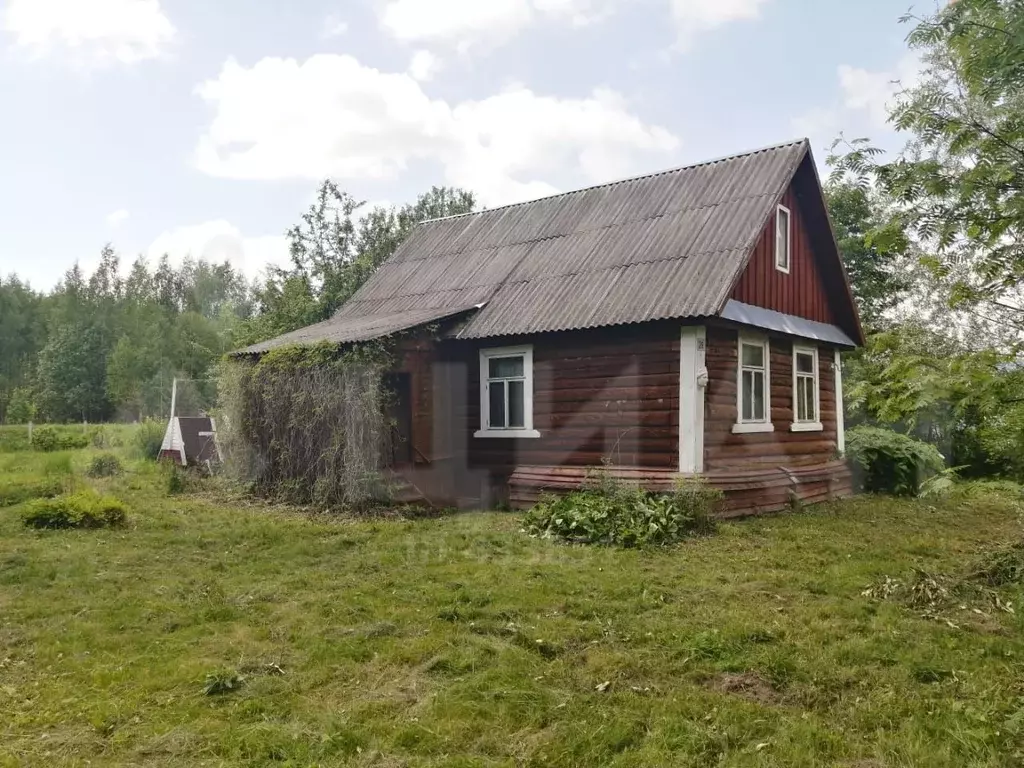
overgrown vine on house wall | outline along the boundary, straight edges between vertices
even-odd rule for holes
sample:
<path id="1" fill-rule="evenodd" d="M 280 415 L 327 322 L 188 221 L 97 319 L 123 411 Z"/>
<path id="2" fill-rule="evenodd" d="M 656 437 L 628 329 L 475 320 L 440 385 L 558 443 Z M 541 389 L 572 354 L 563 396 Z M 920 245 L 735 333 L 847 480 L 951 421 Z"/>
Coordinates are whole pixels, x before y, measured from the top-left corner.
<path id="1" fill-rule="evenodd" d="M 394 366 L 394 339 L 374 341 L 343 348 L 329 343 L 273 349 L 258 360 L 228 359 L 221 365 L 219 441 L 228 473 L 262 495 L 292 502 L 326 507 L 360 508 L 387 501 L 390 489 L 382 471 L 391 449 L 391 425 L 388 415 L 389 393 L 385 385 L 385 373 Z"/>

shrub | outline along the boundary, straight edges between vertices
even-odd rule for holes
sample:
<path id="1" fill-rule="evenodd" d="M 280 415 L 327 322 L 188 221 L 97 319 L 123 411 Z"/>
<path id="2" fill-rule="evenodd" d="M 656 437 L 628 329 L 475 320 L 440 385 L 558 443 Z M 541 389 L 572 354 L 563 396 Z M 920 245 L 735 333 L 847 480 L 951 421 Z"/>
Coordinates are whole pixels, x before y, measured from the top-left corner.
<path id="1" fill-rule="evenodd" d="M 847 453 L 860 473 L 862 486 L 865 491 L 903 496 L 915 496 L 919 494 L 922 484 L 928 477 L 944 471 L 944 459 L 934 446 L 890 430 L 860 425 L 847 433 Z"/>
<path id="2" fill-rule="evenodd" d="M 0 481 L 0 508 L 19 504 L 36 499 L 47 499 L 60 495 L 64 490 L 64 483 L 58 477 L 49 477 L 43 480 L 21 481 Z"/>
<path id="3" fill-rule="evenodd" d="M 111 477 L 122 473 L 122 464 L 115 455 L 108 453 L 95 456 L 85 473 L 90 477 L 96 478 Z"/>
<path id="4" fill-rule="evenodd" d="M 723 495 L 698 481 L 685 481 L 675 491 L 665 494 L 652 493 L 604 479 L 597 487 L 591 487 L 562 496 L 545 498 L 525 515 L 524 527 L 529 534 L 581 543 L 600 544 L 628 547 L 667 545 L 694 535 L 707 534 L 714 530 L 714 515 Z"/>
<path id="5" fill-rule="evenodd" d="M 60 529 L 83 528 L 90 529 L 120 526 L 126 521 L 127 515 L 125 506 L 118 499 L 99 495 L 93 492 L 81 492 L 48 499 L 38 499 L 30 503 L 23 516 L 23 521 L 26 526 L 39 529 Z"/>
<path id="6" fill-rule="evenodd" d="M 159 457 L 160 451 L 166 430 L 166 424 L 153 420 L 146 420 L 138 425 L 133 438 L 134 447 L 143 458 L 155 460 Z"/>
<path id="7" fill-rule="evenodd" d="M 32 436 L 32 448 L 37 451 L 48 452 L 79 449 L 88 447 L 90 440 L 86 434 L 73 431 L 59 430 L 55 427 L 50 425 L 45 425 L 34 429 Z"/>

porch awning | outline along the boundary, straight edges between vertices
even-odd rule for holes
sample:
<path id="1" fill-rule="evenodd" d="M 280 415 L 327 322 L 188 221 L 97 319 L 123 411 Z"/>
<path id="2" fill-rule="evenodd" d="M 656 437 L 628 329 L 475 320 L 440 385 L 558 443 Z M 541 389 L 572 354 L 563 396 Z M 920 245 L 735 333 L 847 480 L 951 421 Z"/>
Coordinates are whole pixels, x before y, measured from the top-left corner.
<path id="1" fill-rule="evenodd" d="M 721 314 L 721 318 L 743 324 L 800 337 L 853 348 L 857 346 L 853 339 L 838 326 L 810 320 L 747 304 L 733 300 L 729 300 Z"/>

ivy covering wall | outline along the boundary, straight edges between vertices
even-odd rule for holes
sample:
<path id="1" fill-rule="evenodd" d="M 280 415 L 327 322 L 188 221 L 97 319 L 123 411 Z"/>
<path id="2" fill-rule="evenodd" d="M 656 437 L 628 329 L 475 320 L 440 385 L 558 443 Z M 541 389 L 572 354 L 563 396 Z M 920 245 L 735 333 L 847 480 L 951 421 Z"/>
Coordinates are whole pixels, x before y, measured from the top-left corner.
<path id="1" fill-rule="evenodd" d="M 375 342 L 342 349 L 332 344 L 282 347 L 257 359 L 230 359 L 221 364 L 219 438 L 227 472 L 261 495 L 293 503 L 310 504 L 323 508 L 360 509 L 389 500 L 389 486 L 384 473 L 386 456 L 390 455 L 391 427 L 388 411 L 390 395 L 385 386 L 385 374 L 392 364 L 392 344 Z"/>

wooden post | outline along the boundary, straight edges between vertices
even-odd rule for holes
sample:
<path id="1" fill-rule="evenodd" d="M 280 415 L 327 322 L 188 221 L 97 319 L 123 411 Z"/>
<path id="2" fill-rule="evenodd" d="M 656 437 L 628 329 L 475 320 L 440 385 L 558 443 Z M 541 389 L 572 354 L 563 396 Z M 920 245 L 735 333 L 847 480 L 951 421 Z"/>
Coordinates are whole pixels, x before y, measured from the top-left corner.
<path id="1" fill-rule="evenodd" d="M 33 440 L 33 422 L 30 420 L 28 423 L 28 443 L 31 448 Z"/>

